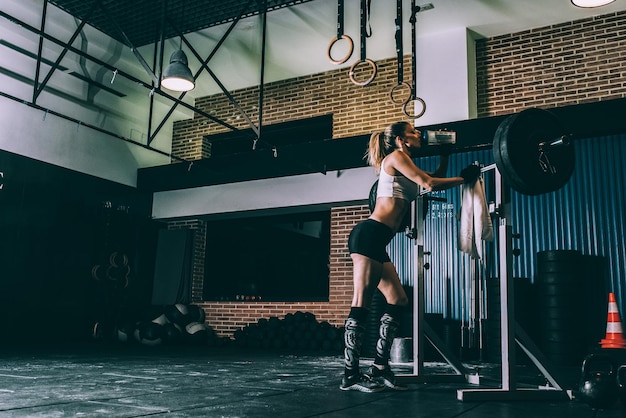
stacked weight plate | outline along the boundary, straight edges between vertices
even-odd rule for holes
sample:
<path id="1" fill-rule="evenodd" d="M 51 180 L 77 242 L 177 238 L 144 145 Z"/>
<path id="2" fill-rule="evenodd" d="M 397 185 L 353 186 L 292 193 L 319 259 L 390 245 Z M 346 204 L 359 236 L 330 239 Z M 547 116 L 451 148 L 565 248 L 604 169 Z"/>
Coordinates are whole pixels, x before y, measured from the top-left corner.
<path id="1" fill-rule="evenodd" d="M 536 279 L 538 299 L 538 319 L 540 347 L 545 355 L 556 365 L 565 366 L 578 365 L 584 356 L 586 333 L 586 323 L 584 319 L 584 284 L 582 274 L 584 270 L 583 259 L 580 252 L 573 250 L 557 250 L 537 252 L 537 275 Z"/>

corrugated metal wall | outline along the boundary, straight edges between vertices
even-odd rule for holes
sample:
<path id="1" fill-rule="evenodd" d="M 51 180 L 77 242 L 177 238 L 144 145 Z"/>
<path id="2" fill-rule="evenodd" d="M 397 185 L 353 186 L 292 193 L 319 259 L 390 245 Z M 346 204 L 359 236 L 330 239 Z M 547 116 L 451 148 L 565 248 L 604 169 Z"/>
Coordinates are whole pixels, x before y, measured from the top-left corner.
<path id="1" fill-rule="evenodd" d="M 520 248 L 520 255 L 514 258 L 514 277 L 524 277 L 534 281 L 537 252 L 547 250 L 577 250 L 586 255 L 603 256 L 606 260 L 609 289 L 616 294 L 620 311 L 624 316 L 626 297 L 626 239 L 625 235 L 626 179 L 626 135 L 618 135 L 596 138 L 575 140 L 576 168 L 570 181 L 558 191 L 538 196 L 528 196 L 512 191 L 512 217 L 513 233 L 521 236 L 513 240 L 513 248 Z M 432 202 L 425 223 L 424 240 L 425 262 L 431 266 L 425 273 L 426 312 L 443 313 L 446 318 L 468 321 L 479 311 L 481 296 L 478 282 L 497 275 L 497 239 L 485 245 L 483 259 L 479 262 L 472 261 L 468 255 L 460 252 L 457 245 L 458 225 L 457 215 L 461 206 L 460 187 L 433 194 L 447 199 L 446 203 Z M 413 282 L 413 242 L 400 232 L 390 244 L 390 254 L 397 267 L 404 285 L 411 286 Z M 486 165 L 493 163 L 491 149 L 450 156 L 449 175 L 454 175 L 471 162 L 478 161 Z M 484 173 L 488 201 L 495 199 L 493 171 Z M 418 165 L 428 171 L 434 170 L 438 161 L 437 156 L 419 159 Z M 497 218 L 493 224 L 497 231 Z"/>

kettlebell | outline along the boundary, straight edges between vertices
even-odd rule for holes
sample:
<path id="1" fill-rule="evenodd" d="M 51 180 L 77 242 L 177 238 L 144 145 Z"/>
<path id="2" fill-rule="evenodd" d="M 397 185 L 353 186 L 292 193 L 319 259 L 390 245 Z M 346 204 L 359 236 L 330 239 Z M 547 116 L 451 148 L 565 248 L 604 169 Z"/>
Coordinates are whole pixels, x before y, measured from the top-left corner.
<path id="1" fill-rule="evenodd" d="M 584 358 L 582 365 L 582 376 L 579 385 L 580 398 L 591 407 L 595 409 L 608 409 L 618 400 L 618 386 L 613 363 L 607 355 L 591 354 Z"/>
<path id="2" fill-rule="evenodd" d="M 616 375 L 619 393 L 619 398 L 623 406 L 626 407 L 626 365 L 621 365 L 618 369 Z"/>

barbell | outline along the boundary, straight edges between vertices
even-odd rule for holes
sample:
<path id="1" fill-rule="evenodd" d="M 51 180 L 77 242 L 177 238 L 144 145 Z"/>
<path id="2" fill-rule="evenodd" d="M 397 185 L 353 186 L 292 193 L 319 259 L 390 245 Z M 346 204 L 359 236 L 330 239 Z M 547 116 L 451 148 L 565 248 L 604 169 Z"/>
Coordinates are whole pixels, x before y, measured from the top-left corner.
<path id="1" fill-rule="evenodd" d="M 495 133 L 492 146 L 495 163 L 505 183 L 515 190 L 526 195 L 537 195 L 556 191 L 565 185 L 569 180 L 573 172 L 575 164 L 575 152 L 570 140 L 572 135 L 566 134 L 565 129 L 557 117 L 550 111 L 537 108 L 529 108 L 509 116 L 501 122 Z M 368 206 L 372 212 L 376 204 L 377 180 L 370 190 Z M 425 204 L 424 214 L 429 206 Z"/>

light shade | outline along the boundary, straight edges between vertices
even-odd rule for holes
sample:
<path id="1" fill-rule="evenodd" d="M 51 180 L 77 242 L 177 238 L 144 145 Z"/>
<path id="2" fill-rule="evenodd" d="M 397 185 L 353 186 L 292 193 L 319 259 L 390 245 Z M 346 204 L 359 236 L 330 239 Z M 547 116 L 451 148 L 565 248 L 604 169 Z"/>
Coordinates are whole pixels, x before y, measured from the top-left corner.
<path id="1" fill-rule="evenodd" d="M 573 4 L 578 7 L 585 8 L 590 8 L 603 6 L 611 3 L 615 1 L 616 0 L 571 0 L 572 4 Z"/>
<path id="2" fill-rule="evenodd" d="M 172 54 L 171 56 L 169 65 L 165 68 L 161 82 L 161 86 L 174 91 L 189 91 L 195 87 L 193 76 L 188 66 L 188 62 L 187 57 L 183 51 L 179 49 Z"/>

